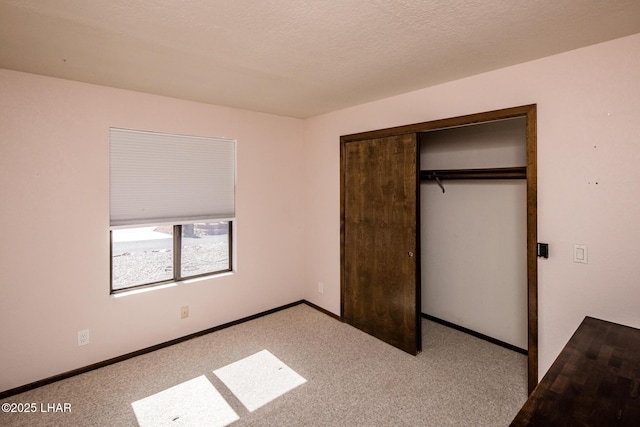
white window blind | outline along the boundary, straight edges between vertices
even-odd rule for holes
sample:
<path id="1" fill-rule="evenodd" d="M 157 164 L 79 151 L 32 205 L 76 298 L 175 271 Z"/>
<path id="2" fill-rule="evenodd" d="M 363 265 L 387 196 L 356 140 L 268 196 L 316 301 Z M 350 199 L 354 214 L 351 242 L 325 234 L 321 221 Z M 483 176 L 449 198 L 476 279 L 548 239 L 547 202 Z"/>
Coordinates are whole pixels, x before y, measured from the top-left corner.
<path id="1" fill-rule="evenodd" d="M 166 223 L 185 223 L 205 220 L 230 219 L 235 216 L 235 189 L 236 141 L 228 139 L 197 137 L 110 128 L 110 223 L 111 227 Z"/>

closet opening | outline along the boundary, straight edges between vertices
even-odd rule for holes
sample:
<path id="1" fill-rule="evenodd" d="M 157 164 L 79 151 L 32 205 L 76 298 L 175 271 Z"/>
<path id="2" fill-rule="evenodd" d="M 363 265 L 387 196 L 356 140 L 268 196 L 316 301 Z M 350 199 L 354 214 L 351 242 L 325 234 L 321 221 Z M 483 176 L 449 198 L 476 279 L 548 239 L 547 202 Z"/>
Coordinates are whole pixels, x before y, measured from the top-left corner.
<path id="1" fill-rule="evenodd" d="M 487 122 L 466 126 L 420 133 L 421 194 L 420 199 L 422 263 L 422 316 L 524 354 L 528 353 L 527 306 L 527 282 L 526 121 L 523 116 L 511 119 Z"/>
<path id="2" fill-rule="evenodd" d="M 495 340 L 527 355 L 527 375 L 529 393 L 538 384 L 537 220 L 536 108 L 535 104 L 341 136 L 341 317 L 349 324 L 353 312 L 370 319 L 387 318 L 378 316 L 385 304 L 405 308 L 404 319 L 420 317 L 425 314 Z M 407 270 L 416 278 L 413 285 L 408 274 L 402 301 L 397 298 L 388 284 L 398 281 L 390 263 L 386 262 L 385 278 L 366 288 L 353 287 L 352 281 L 374 276 L 352 274 L 362 255 L 372 245 L 353 248 L 353 244 L 362 241 L 348 236 L 367 236 L 373 231 L 360 227 L 364 222 L 352 213 L 354 202 L 369 201 L 367 181 L 349 172 L 357 153 L 371 150 L 377 154 L 361 157 L 376 166 L 375 159 L 397 156 L 398 162 L 384 173 L 373 173 L 368 179 L 377 178 L 400 172 L 405 182 L 402 192 L 407 200 L 415 198 L 417 205 L 412 227 L 404 229 L 406 234 L 418 231 L 414 244 L 407 235 L 397 250 L 398 271 Z M 416 144 L 418 167 L 412 182 L 409 174 L 415 163 L 409 150 L 399 157 L 399 150 L 392 150 L 383 155 L 374 150 L 376 146 L 395 144 Z M 393 195 L 389 206 L 376 199 L 369 205 L 385 213 L 393 205 Z M 421 349 L 420 337 L 408 328 L 403 335 L 410 341 L 415 334 L 414 349 Z M 419 188 L 415 197 L 403 192 L 414 185 Z M 361 294 L 365 288 L 373 304 L 365 304 Z M 393 339 L 402 332 L 387 327 Z M 410 269 L 404 265 L 417 258 L 418 263 Z M 366 171 L 369 163 L 362 161 L 361 165 Z M 414 323 L 404 320 L 399 325 Z"/>
<path id="3" fill-rule="evenodd" d="M 528 390 L 532 391 L 538 381 L 537 268 L 537 226 L 536 105 L 531 105 L 424 123 L 425 129 L 419 131 L 420 151 L 421 305 L 423 317 L 439 322 L 527 355 L 528 359 Z"/>

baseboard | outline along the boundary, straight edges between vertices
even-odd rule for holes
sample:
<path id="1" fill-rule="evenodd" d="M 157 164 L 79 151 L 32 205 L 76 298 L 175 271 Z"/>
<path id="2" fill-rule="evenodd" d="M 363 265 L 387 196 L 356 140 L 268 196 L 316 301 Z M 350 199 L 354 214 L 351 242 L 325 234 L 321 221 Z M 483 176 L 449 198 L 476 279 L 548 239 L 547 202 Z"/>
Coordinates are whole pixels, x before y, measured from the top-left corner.
<path id="1" fill-rule="evenodd" d="M 472 330 L 455 324 L 439 318 L 423 313 L 422 312 L 422 317 L 426 319 L 434 322 L 468 334 L 508 349 L 528 356 L 528 351 L 519 347 L 513 345 L 494 338 Z"/>
<path id="2" fill-rule="evenodd" d="M 321 307 L 306 300 L 304 300 L 301 302 L 321 312 L 326 315 L 342 322 L 343 320 L 341 317 Z"/>
<path id="3" fill-rule="evenodd" d="M 301 300 L 291 303 L 250 316 L 178 338 L 133 352 L 80 368 L 56 375 L 21 386 L 15 388 L 0 392 L 0 400 L 40 387 L 97 369 L 145 354 L 167 347 L 204 335 L 252 320 L 298 305 L 305 304 L 327 315 L 340 320 L 340 317 L 320 307 L 305 300 Z"/>

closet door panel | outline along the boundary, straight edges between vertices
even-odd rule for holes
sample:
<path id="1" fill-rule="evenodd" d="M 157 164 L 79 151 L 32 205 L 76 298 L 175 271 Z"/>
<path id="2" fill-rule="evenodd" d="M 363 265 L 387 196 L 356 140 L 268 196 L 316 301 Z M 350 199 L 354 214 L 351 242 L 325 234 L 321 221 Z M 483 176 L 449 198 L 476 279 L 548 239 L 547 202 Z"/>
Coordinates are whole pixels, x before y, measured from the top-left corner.
<path id="1" fill-rule="evenodd" d="M 343 144 L 343 204 L 342 315 L 346 322 L 388 343 L 412 354 L 416 354 L 420 349 L 420 333 L 418 227 L 417 209 L 418 205 L 417 142 L 416 134 L 347 142 Z"/>

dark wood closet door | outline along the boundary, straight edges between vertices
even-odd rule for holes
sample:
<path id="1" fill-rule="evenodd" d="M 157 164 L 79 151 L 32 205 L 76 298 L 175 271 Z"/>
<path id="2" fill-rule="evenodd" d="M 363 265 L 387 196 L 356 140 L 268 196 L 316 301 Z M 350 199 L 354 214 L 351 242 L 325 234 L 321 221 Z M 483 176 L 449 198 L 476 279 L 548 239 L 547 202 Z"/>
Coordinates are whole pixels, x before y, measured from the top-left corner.
<path id="1" fill-rule="evenodd" d="M 418 218 L 418 147 L 416 134 L 410 134 L 356 141 L 342 142 L 342 314 L 346 322 L 378 338 L 411 354 L 416 354 L 421 350 Z"/>

